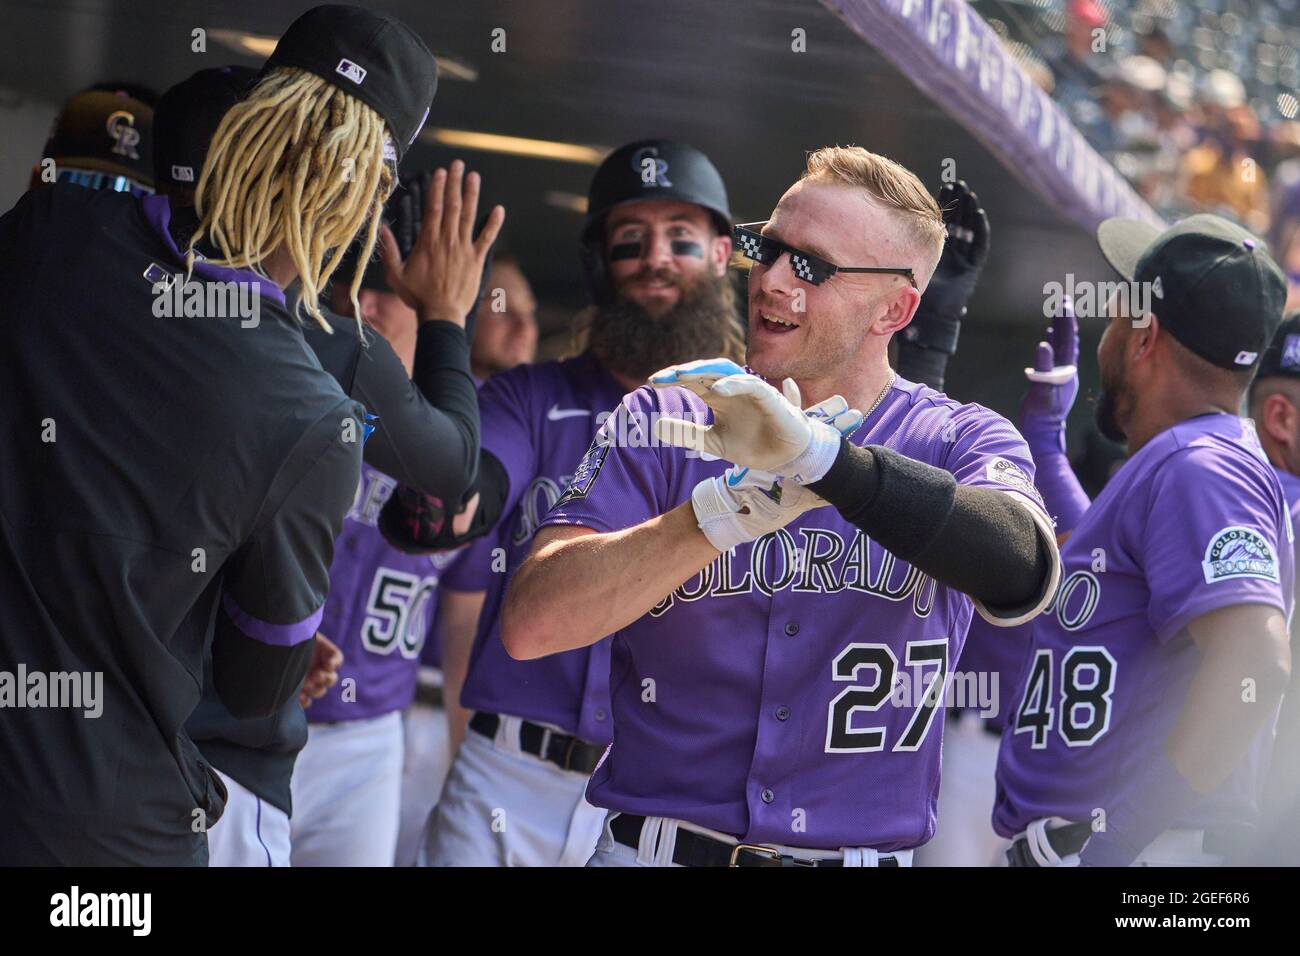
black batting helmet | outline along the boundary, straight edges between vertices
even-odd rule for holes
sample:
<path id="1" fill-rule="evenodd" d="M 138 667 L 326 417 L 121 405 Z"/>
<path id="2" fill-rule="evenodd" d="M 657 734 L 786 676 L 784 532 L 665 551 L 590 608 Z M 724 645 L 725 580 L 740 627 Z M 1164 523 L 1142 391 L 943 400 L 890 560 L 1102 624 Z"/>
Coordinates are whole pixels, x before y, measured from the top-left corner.
<path id="1" fill-rule="evenodd" d="M 713 216 L 721 235 L 730 235 L 732 223 L 726 188 L 720 173 L 704 153 L 687 144 L 661 139 L 646 139 L 624 145 L 609 155 L 596 171 L 589 190 L 587 218 L 582 235 L 583 263 L 593 301 L 603 301 L 609 294 L 604 259 L 604 223 L 609 212 L 618 205 L 642 200 L 672 200 L 701 206 Z"/>

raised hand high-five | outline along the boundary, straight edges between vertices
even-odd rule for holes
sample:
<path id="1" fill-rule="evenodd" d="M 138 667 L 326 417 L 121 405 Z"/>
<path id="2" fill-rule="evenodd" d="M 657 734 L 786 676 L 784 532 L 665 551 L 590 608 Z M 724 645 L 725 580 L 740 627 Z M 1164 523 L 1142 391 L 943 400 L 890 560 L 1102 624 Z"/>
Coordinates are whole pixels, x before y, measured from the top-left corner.
<path id="1" fill-rule="evenodd" d="M 478 236 L 473 235 L 480 193 L 479 173 L 465 174 L 465 163 L 456 159 L 448 171 L 440 168 L 434 173 L 426 199 L 419 237 L 404 261 L 401 257 L 396 239 L 386 225 L 381 227 L 380 246 L 386 281 L 407 305 L 415 310 L 421 322 L 437 320 L 449 321 L 462 327 L 477 298 L 486 257 L 504 222 L 505 212 L 501 205 L 494 206 Z"/>
<path id="2" fill-rule="evenodd" d="M 1046 340 L 1037 344 L 1033 368 L 1025 368 L 1025 374 L 1031 383 L 1021 403 L 1021 426 L 1026 437 L 1046 437 L 1049 432 L 1054 441 L 1059 436 L 1063 448 L 1065 422 L 1079 392 L 1078 362 L 1079 348 L 1078 322 L 1073 312 L 1073 302 L 1066 296 L 1057 315 L 1046 331 Z"/>

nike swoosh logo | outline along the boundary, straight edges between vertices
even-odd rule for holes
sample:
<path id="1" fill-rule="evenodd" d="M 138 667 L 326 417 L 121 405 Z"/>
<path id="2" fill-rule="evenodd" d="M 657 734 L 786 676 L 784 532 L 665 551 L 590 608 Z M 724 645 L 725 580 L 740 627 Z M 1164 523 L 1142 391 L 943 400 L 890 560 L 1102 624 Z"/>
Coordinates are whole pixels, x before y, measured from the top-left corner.
<path id="1" fill-rule="evenodd" d="M 735 473 L 726 480 L 729 487 L 734 487 L 747 476 L 749 469 L 745 468 L 741 471 Z"/>
<path id="2" fill-rule="evenodd" d="M 578 409 L 562 409 L 556 404 L 551 407 L 547 413 L 547 417 L 548 421 L 557 421 L 569 418 L 592 415 L 590 410 Z"/>

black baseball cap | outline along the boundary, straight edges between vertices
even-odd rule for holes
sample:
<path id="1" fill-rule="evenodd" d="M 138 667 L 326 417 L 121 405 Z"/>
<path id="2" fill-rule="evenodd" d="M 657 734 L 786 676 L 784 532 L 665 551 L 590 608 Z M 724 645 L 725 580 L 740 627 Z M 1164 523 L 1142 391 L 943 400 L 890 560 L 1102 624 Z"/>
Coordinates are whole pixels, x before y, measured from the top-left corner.
<path id="1" fill-rule="evenodd" d="M 662 139 L 645 139 L 621 146 L 607 157 L 596 171 L 589 189 L 587 221 L 584 226 L 583 238 L 585 242 L 600 241 L 605 216 L 615 207 L 625 203 L 644 200 L 673 200 L 702 206 L 713 215 L 721 234 L 730 235 L 732 222 L 725 185 L 720 173 L 704 153 L 688 144 Z"/>
<path id="2" fill-rule="evenodd" d="M 126 178 L 149 188 L 153 188 L 152 145 L 153 108 L 123 91 L 93 89 L 76 94 L 65 103 L 46 142 L 42 156 L 54 160 L 56 169 L 69 168 L 93 171 Z"/>
<path id="3" fill-rule="evenodd" d="M 153 165 L 159 187 L 174 186 L 192 188 L 196 186 L 212 138 L 226 112 L 243 98 L 259 74 L 256 69 L 240 66 L 224 66 L 201 70 L 168 89 L 159 101 L 154 114 L 153 141 Z"/>
<path id="4" fill-rule="evenodd" d="M 1114 218 L 1103 221 L 1097 229 L 1098 244 L 1109 263 L 1124 279 L 1149 285 L 1151 309 L 1175 338 L 1200 357 L 1219 367 L 1238 371 L 1253 366 L 1274 336 L 1286 301 L 1286 279 L 1260 239 L 1225 219 L 1207 213 L 1187 217 L 1163 231 L 1144 221 Z"/>
<path id="5" fill-rule="evenodd" d="M 399 161 L 426 121 L 436 89 L 437 67 L 435 58 L 418 35 L 398 20 L 355 6 L 325 5 L 310 9 L 289 26 L 263 68 L 263 73 L 277 67 L 295 67 L 310 72 L 352 95 L 375 110 L 384 119 L 393 139 Z"/>
<path id="6" fill-rule="evenodd" d="M 1300 377 L 1300 311 L 1292 311 L 1283 318 L 1272 340 L 1261 359 L 1256 375 L 1256 381 L 1267 377 L 1276 376 Z"/>

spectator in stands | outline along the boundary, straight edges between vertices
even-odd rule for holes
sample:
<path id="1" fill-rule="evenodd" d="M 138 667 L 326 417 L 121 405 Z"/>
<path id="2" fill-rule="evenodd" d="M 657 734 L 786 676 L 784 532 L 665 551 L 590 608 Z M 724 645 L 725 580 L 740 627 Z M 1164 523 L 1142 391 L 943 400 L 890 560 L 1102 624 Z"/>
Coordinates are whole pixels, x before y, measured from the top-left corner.
<path id="1" fill-rule="evenodd" d="M 1253 232 L 1264 233 L 1268 226 L 1268 186 L 1266 173 L 1252 152 L 1261 139 L 1258 117 L 1247 103 L 1244 85 L 1235 74 L 1219 69 L 1208 74 L 1201 90 L 1200 102 L 1204 117 L 1203 141 L 1185 156 L 1182 168 L 1182 190 L 1196 205 L 1197 210 L 1225 215 L 1236 220 Z"/>

